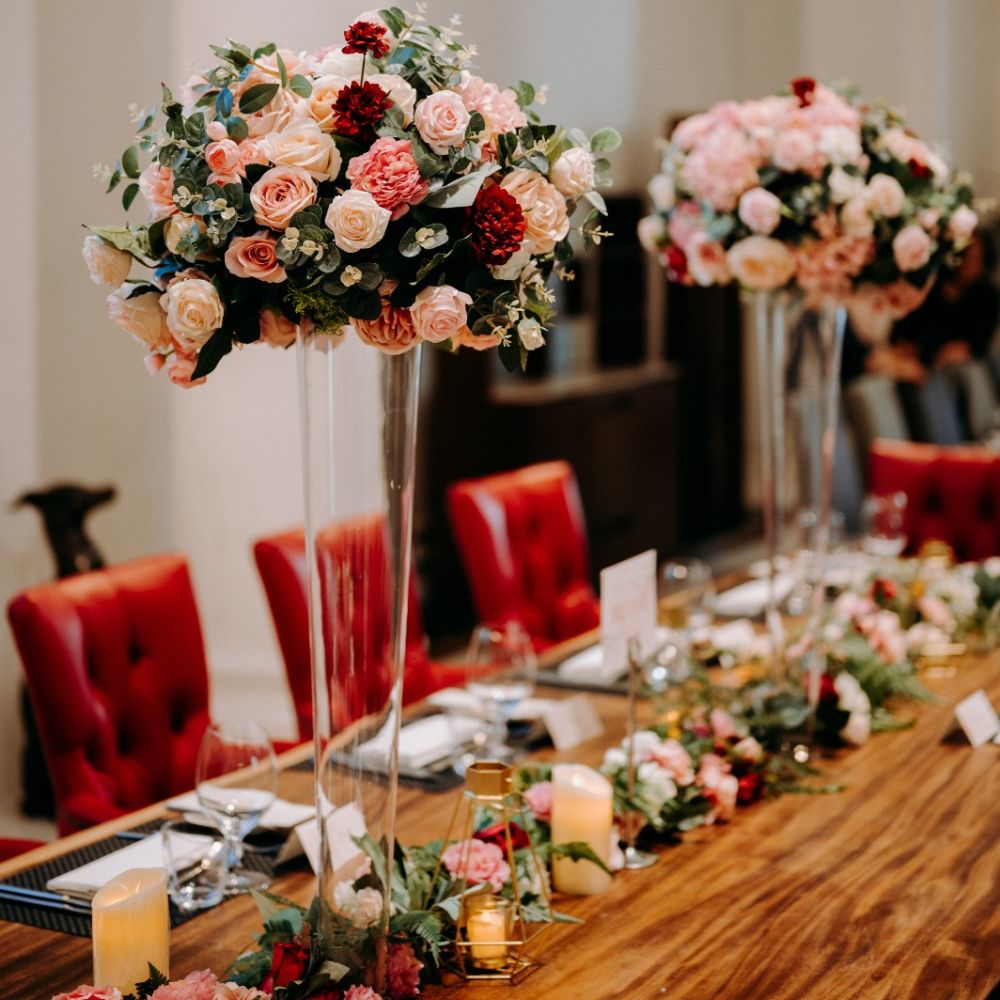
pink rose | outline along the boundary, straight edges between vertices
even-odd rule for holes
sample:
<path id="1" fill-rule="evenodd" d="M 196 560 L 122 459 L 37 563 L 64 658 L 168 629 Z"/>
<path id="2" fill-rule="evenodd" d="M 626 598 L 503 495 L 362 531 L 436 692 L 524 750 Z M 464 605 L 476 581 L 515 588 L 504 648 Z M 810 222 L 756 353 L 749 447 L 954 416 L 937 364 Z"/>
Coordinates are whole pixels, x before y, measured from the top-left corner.
<path id="1" fill-rule="evenodd" d="M 191 973 L 183 979 L 161 986 L 151 994 L 150 1000 L 215 1000 L 215 993 L 218 982 L 217 978 L 207 970 L 202 970 Z"/>
<path id="2" fill-rule="evenodd" d="M 809 171 L 813 169 L 817 151 L 817 145 L 810 133 L 803 128 L 790 128 L 780 132 L 775 138 L 772 155 L 774 164 L 781 170 L 790 173 L 802 170 Z"/>
<path id="3" fill-rule="evenodd" d="M 249 139 L 245 139 L 239 144 L 239 148 L 241 157 L 240 170 L 240 174 L 245 174 L 246 167 L 251 164 L 257 164 L 265 166 L 269 166 L 269 161 L 261 148 L 260 144 L 257 140 Z"/>
<path id="4" fill-rule="evenodd" d="M 880 173 L 872 177 L 867 186 L 867 198 L 870 209 L 876 214 L 886 218 L 892 218 L 897 216 L 902 212 L 905 201 L 905 193 L 902 187 L 896 179 L 887 174 Z"/>
<path id="5" fill-rule="evenodd" d="M 548 781 L 543 781 L 530 786 L 524 793 L 524 800 L 537 819 L 546 822 L 550 822 L 553 797 L 552 783 Z"/>
<path id="6" fill-rule="evenodd" d="M 760 743 L 753 736 L 747 736 L 734 745 L 733 752 L 739 759 L 751 762 L 759 762 L 763 757 L 764 752 Z"/>
<path id="7" fill-rule="evenodd" d="M 467 323 L 467 308 L 472 302 L 471 296 L 449 285 L 440 285 L 426 287 L 415 298 L 410 308 L 410 316 L 417 333 L 425 340 L 432 343 L 440 343 L 454 336 Z"/>
<path id="8" fill-rule="evenodd" d="M 758 172 L 759 156 L 742 128 L 727 123 L 715 128 L 695 147 L 682 167 L 681 180 L 697 198 L 705 200 L 718 212 L 730 212 L 736 208 L 739 198 L 743 193 L 759 184 Z"/>
<path id="9" fill-rule="evenodd" d="M 894 238 L 892 243 L 893 255 L 896 263 L 900 270 L 905 272 L 918 270 L 926 265 L 930 259 L 932 248 L 932 242 L 926 231 L 920 226 L 913 223 L 904 227 Z"/>
<path id="10" fill-rule="evenodd" d="M 717 820 L 729 820 L 735 812 L 739 787 L 738 779 L 730 773 L 730 765 L 715 754 L 707 754 L 703 756 L 697 777 L 697 781 L 707 795 L 714 803 L 714 807 L 706 818 L 706 823 L 713 823 Z"/>
<path id="11" fill-rule="evenodd" d="M 393 220 L 408 212 L 408 205 L 420 203 L 427 194 L 428 185 L 421 175 L 413 155 L 411 141 L 383 137 L 376 140 L 367 152 L 351 160 L 347 170 L 347 176 L 352 188 L 367 191 L 380 206 L 391 211 Z"/>
<path id="12" fill-rule="evenodd" d="M 238 176 L 242 168 L 242 158 L 239 145 L 231 139 L 227 138 L 211 142 L 205 147 L 205 160 L 213 174 L 221 176 Z"/>
<path id="13" fill-rule="evenodd" d="M 465 106 L 468 111 L 479 111 L 485 122 L 485 140 L 488 145 L 492 145 L 496 135 L 516 131 L 527 124 L 527 117 L 518 104 L 515 92 L 509 88 L 501 91 L 496 84 L 487 82 L 463 69 L 459 83 L 453 88 L 461 97 Z"/>
<path id="14" fill-rule="evenodd" d="M 488 843 L 473 838 L 448 845 L 441 856 L 442 863 L 452 876 L 463 879 L 470 884 L 489 883 L 494 891 L 499 892 L 511 876 L 510 867 L 504 857 L 504 852 L 496 844 Z"/>
<path id="15" fill-rule="evenodd" d="M 536 171 L 517 167 L 504 177 L 500 186 L 515 198 L 525 215 L 525 237 L 533 243 L 536 252 L 544 254 L 554 249 L 555 245 L 566 237 L 569 231 L 569 220 L 564 196 L 547 180 Z"/>
<path id="16" fill-rule="evenodd" d="M 205 344 L 222 324 L 224 316 L 224 307 L 215 285 L 198 271 L 191 269 L 180 273 L 173 278 L 159 301 L 160 307 L 166 315 L 166 323 L 173 337 L 188 351 L 195 351 Z"/>
<path id="17" fill-rule="evenodd" d="M 594 156 L 589 149 L 582 147 L 571 147 L 561 154 L 552 166 L 550 174 L 552 183 L 568 199 L 579 199 L 594 188 L 595 180 Z"/>
<path id="18" fill-rule="evenodd" d="M 960 205 L 953 213 L 948 224 L 948 234 L 958 247 L 964 247 L 970 240 L 978 223 L 978 217 L 972 209 L 964 205 Z"/>
<path id="19" fill-rule="evenodd" d="M 414 122 L 421 137 L 432 151 L 440 155 L 446 155 L 449 149 L 461 147 L 464 143 L 470 116 L 460 95 L 449 90 L 441 90 L 418 102 L 414 114 Z"/>
<path id="20" fill-rule="evenodd" d="M 766 236 L 773 232 L 781 221 L 781 201 L 771 192 L 759 186 L 742 194 L 739 200 L 738 210 L 739 218 L 753 233 Z"/>
<path id="21" fill-rule="evenodd" d="M 70 992 L 65 992 L 53 997 L 52 1000 L 122 1000 L 122 994 L 118 989 L 112 986 L 97 987 L 93 986 L 82 985 Z"/>
<path id="22" fill-rule="evenodd" d="M 751 236 L 737 242 L 727 250 L 727 261 L 731 272 L 742 285 L 751 290 L 772 290 L 785 286 L 795 273 L 795 258 L 782 241 L 762 236 Z"/>
<path id="23" fill-rule="evenodd" d="M 287 275 L 276 255 L 277 240 L 265 231 L 260 231 L 252 236 L 234 237 L 225 254 L 225 264 L 229 272 L 240 278 L 251 278 L 267 283 L 278 283 L 286 280 Z"/>
<path id="24" fill-rule="evenodd" d="M 208 123 L 206 126 L 206 134 L 211 141 L 219 141 L 228 138 L 228 132 L 223 122 L 217 120 Z"/>
<path id="25" fill-rule="evenodd" d="M 321 130 L 315 121 L 308 119 L 300 121 L 294 121 L 281 131 L 269 133 L 258 140 L 260 154 L 273 164 L 300 167 L 316 181 L 334 180 L 340 173 L 342 162 L 341 154 L 332 137 Z"/>
<path id="26" fill-rule="evenodd" d="M 304 101 L 287 88 L 279 88 L 275 96 L 267 106 L 243 118 L 247 125 L 250 138 L 256 139 L 284 129 L 296 119 L 306 116 L 308 112 Z M 270 76 L 252 80 L 255 83 L 275 81 Z M 252 73 L 243 83 L 249 82 L 256 74 Z M 237 88 L 232 88 L 235 94 Z"/>
<path id="27" fill-rule="evenodd" d="M 918 602 L 918 609 L 922 617 L 927 621 L 936 626 L 947 629 L 954 625 L 953 617 L 947 605 L 941 598 L 928 594 L 920 598 Z"/>
<path id="28" fill-rule="evenodd" d="M 389 944 L 387 959 L 387 971 L 388 985 L 393 998 L 405 998 L 419 995 L 420 975 L 423 965 L 416 957 L 412 947 L 407 943 L 401 944 Z"/>
<path id="29" fill-rule="evenodd" d="M 252 187 L 249 196 L 257 222 L 272 229 L 283 230 L 287 228 L 293 216 L 316 201 L 318 186 L 306 170 L 297 166 L 282 165 L 266 171 Z"/>
<path id="30" fill-rule="evenodd" d="M 408 351 L 419 343 L 420 337 L 416 331 L 408 310 L 397 308 L 391 305 L 389 297 L 396 286 L 394 281 L 386 280 L 380 288 L 382 299 L 382 312 L 379 318 L 371 321 L 352 318 L 351 323 L 360 339 L 364 342 L 379 349 L 388 354 L 399 354 Z"/>
<path id="31" fill-rule="evenodd" d="M 263 309 L 260 314 L 260 339 L 275 348 L 284 348 L 295 342 L 297 330 L 296 324 L 282 315 L 269 309 Z"/>
<path id="32" fill-rule="evenodd" d="M 113 287 L 120 287 L 128 276 L 132 262 L 131 255 L 119 249 L 97 235 L 91 234 L 85 237 L 82 252 L 92 280 L 95 284 Z"/>
<path id="33" fill-rule="evenodd" d="M 145 367 L 150 375 L 155 375 L 164 367 L 166 360 L 164 356 L 157 352 L 150 352 L 144 356 L 143 361 Z"/>
<path id="34" fill-rule="evenodd" d="M 725 710 L 718 708 L 714 708 L 710 713 L 709 720 L 715 737 L 720 740 L 727 740 L 738 735 L 731 717 Z"/>
<path id="35" fill-rule="evenodd" d="M 146 203 L 148 217 L 152 220 L 157 220 L 176 213 L 178 209 L 173 200 L 173 190 L 174 178 L 172 169 L 153 161 L 141 173 L 138 179 L 139 189 Z"/>
<path id="36" fill-rule="evenodd" d="M 110 318 L 127 332 L 154 351 L 168 349 L 171 339 L 163 311 L 160 307 L 160 293 L 148 292 L 129 298 L 130 289 L 123 285 L 111 293 L 106 300 Z"/>
<path id="37" fill-rule="evenodd" d="M 712 240 L 704 232 L 698 232 L 689 241 L 686 248 L 688 272 L 699 286 L 725 285 L 732 279 L 726 256 L 726 252 L 721 244 Z"/>
<path id="38" fill-rule="evenodd" d="M 382 996 L 370 987 L 362 985 L 353 985 L 343 995 L 343 1000 L 383 1000 Z"/>
<path id="39" fill-rule="evenodd" d="M 203 384 L 208 378 L 204 376 L 197 379 L 191 379 L 197 364 L 197 355 L 184 350 L 182 346 L 175 342 L 175 351 L 167 373 L 172 384 L 187 389 Z"/>
<path id="40" fill-rule="evenodd" d="M 695 778 L 692 766 L 692 759 L 681 743 L 674 739 L 668 739 L 651 748 L 649 752 L 650 758 L 670 773 L 671 777 L 678 785 L 685 786 L 692 784 Z"/>

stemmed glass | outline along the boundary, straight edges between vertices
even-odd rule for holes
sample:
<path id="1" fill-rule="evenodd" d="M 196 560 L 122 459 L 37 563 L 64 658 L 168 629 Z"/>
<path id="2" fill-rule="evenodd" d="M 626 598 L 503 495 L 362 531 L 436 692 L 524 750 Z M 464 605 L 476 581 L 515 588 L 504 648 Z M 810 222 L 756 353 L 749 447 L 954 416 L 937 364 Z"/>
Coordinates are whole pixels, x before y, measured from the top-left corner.
<path id="1" fill-rule="evenodd" d="M 223 883 L 227 896 L 270 885 L 269 876 L 242 867 L 244 837 L 259 824 L 263 815 L 276 799 L 277 771 L 274 751 L 268 736 L 259 724 L 242 722 L 230 724 L 212 724 L 206 731 L 199 750 L 196 767 L 196 791 L 202 809 L 223 834 L 226 850 L 226 872 Z"/>
<path id="2" fill-rule="evenodd" d="M 879 496 L 870 495 L 865 498 L 862 510 L 862 520 L 864 528 L 863 548 L 869 554 L 879 559 L 892 559 L 900 555 L 906 546 L 905 517 L 907 506 L 907 496 L 903 491 Z"/>
<path id="3" fill-rule="evenodd" d="M 711 568 L 700 559 L 673 560 L 663 565 L 659 571 L 658 592 L 659 623 L 680 632 L 681 645 L 686 652 L 692 632 L 707 628 L 711 624 L 714 608 L 715 588 Z"/>
<path id="4" fill-rule="evenodd" d="M 490 723 L 488 739 L 483 751 L 488 758 L 501 760 L 513 758 L 514 751 L 505 744 L 506 725 L 519 703 L 532 695 L 537 677 L 537 659 L 529 636 L 518 622 L 511 621 L 500 627 L 479 626 L 473 631 L 467 655 L 468 665 L 475 678 L 466 688 L 481 701 Z"/>

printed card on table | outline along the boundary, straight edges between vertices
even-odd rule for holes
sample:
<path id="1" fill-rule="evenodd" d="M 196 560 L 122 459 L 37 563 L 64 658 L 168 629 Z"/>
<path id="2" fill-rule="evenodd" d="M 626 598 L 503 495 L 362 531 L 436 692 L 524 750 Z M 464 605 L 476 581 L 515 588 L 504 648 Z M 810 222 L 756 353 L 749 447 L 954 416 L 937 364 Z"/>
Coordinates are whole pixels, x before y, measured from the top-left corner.
<path id="1" fill-rule="evenodd" d="M 647 655 L 655 649 L 657 600 L 656 595 L 656 552 L 652 549 L 602 570 L 600 576 L 601 638 L 603 655 L 602 676 L 617 677 L 625 673 L 628 665 L 627 647 L 630 639 L 638 638 L 641 655 Z"/>
<path id="2" fill-rule="evenodd" d="M 1000 732 L 1000 718 L 985 692 L 981 688 L 959 703 L 954 710 L 956 718 L 973 747 L 978 747 L 995 740 Z"/>

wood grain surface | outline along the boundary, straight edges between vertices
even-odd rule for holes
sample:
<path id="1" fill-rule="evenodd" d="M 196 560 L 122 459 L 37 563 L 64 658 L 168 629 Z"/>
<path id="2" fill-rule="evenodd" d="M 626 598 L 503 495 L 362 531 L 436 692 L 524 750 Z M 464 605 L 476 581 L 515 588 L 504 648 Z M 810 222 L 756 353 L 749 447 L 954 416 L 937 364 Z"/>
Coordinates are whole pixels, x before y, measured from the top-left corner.
<path id="1" fill-rule="evenodd" d="M 844 1000 L 855 999 L 983 1000 L 1000 978 L 1000 748 L 991 744 L 977 750 L 949 736 L 954 703 L 981 686 L 1000 705 L 1000 652 L 989 657 L 956 659 L 954 676 L 927 679 L 942 703 L 915 706 L 916 727 L 875 737 L 865 746 L 822 761 L 826 779 L 846 783 L 845 792 L 826 796 L 790 796 L 741 810 L 731 824 L 691 831 L 678 844 L 661 848 L 659 863 L 647 870 L 619 873 L 608 894 L 586 899 L 560 898 L 557 906 L 586 920 L 582 926 L 555 926 L 544 941 L 541 966 L 513 989 L 519 997 L 582 1000 L 661 997 L 731 1000 Z M 10 923 L 0 923 L 0 999 L 47 1000 L 56 992 L 90 981 L 90 942 Z M 259 923 L 254 905 L 246 898 L 232 900 L 173 931 L 171 969 L 176 976 L 205 966 L 219 973 L 252 939 Z M 433 795 L 402 789 L 397 834 L 405 844 L 444 835 L 454 795 Z M 606 746 L 623 733 L 624 698 L 593 696 L 607 729 L 605 736 L 566 754 L 542 753 L 541 757 L 598 762 Z M 62 841 L 0 867 L 0 875 L 158 813 L 154 808 Z M 430 1000 L 470 995 L 485 1000 L 511 996 L 509 985 L 429 987 L 424 994 Z M 300 868 L 281 876 L 275 889 L 305 903 L 315 888 L 311 874 Z M 304 772 L 283 773 L 280 794 L 304 802 L 311 797 L 311 778 Z M 286 764 L 309 750 L 305 748 L 285 756 Z"/>

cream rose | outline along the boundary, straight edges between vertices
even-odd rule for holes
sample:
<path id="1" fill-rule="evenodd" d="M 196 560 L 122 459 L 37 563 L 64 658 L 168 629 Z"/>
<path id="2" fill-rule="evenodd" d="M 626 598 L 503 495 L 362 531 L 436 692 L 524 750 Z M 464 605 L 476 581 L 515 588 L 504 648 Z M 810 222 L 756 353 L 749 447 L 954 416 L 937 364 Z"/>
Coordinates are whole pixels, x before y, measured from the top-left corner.
<path id="1" fill-rule="evenodd" d="M 860 195 L 849 199 L 842 207 L 840 217 L 841 224 L 846 235 L 854 237 L 866 237 L 872 235 L 875 227 L 869 209 L 867 199 Z"/>
<path id="2" fill-rule="evenodd" d="M 783 242 L 767 237 L 755 235 L 739 241 L 728 249 L 726 256 L 730 271 L 740 284 L 751 290 L 770 290 L 782 287 L 791 279 L 795 271 L 795 258 Z"/>
<path id="3" fill-rule="evenodd" d="M 283 130 L 295 120 L 309 115 L 306 103 L 289 89 L 280 88 L 271 102 L 263 108 L 245 117 L 250 138 L 261 138 L 273 132 Z M 272 82 L 269 77 L 267 82 Z"/>
<path id="4" fill-rule="evenodd" d="M 160 299 L 160 307 L 166 315 L 166 322 L 169 330 L 186 351 L 197 351 L 223 323 L 224 307 L 212 282 L 202 277 L 186 277 L 187 272 L 183 272 L 173 279 Z"/>
<path id="5" fill-rule="evenodd" d="M 829 178 L 831 200 L 836 204 L 842 204 L 856 197 L 863 197 L 865 190 L 865 183 L 861 177 L 848 173 L 838 166 L 832 169 Z"/>
<path id="6" fill-rule="evenodd" d="M 317 197 L 317 186 L 308 172 L 300 166 L 281 165 L 266 171 L 253 186 L 249 195 L 257 223 L 279 231 L 286 229 L 295 214 L 315 202 Z"/>
<path id="7" fill-rule="evenodd" d="M 364 53 L 345 53 L 342 48 L 334 48 L 324 53 L 322 57 L 318 62 L 318 73 L 322 75 L 332 75 L 345 78 L 350 81 L 358 79 L 361 73 L 364 60 Z"/>
<path id="8" fill-rule="evenodd" d="M 895 261 L 900 270 L 906 272 L 918 270 L 923 267 L 929 262 L 932 250 L 932 240 L 920 225 L 911 224 L 904 227 L 893 239 L 892 246 Z"/>
<path id="9" fill-rule="evenodd" d="M 165 350 L 171 345 L 171 336 L 160 303 L 161 295 L 156 292 L 148 292 L 129 298 L 129 288 L 119 287 L 108 296 L 106 301 L 110 318 L 128 333 L 144 344 L 152 351 Z"/>
<path id="10" fill-rule="evenodd" d="M 665 174 L 657 174 L 650 181 L 647 189 L 654 206 L 658 211 L 667 212 L 674 206 L 676 199 L 676 193 L 673 179 Z"/>
<path id="11" fill-rule="evenodd" d="M 170 168 L 153 161 L 140 174 L 138 181 L 140 191 L 146 203 L 148 216 L 152 220 L 157 220 L 175 213 L 179 210 L 173 200 L 174 175 Z"/>
<path id="12" fill-rule="evenodd" d="M 666 226 L 661 217 L 657 215 L 650 215 L 640 219 L 637 228 L 638 237 L 640 243 L 647 252 L 655 253 L 659 250 L 661 242 L 666 238 L 667 234 Z"/>
<path id="13" fill-rule="evenodd" d="M 163 231 L 164 241 L 169 251 L 176 254 L 181 241 L 193 232 L 201 234 L 206 232 L 206 224 L 200 217 L 186 214 L 178 214 L 173 216 L 167 221 Z"/>
<path id="14" fill-rule="evenodd" d="M 97 235 L 91 234 L 84 238 L 82 253 L 88 268 L 91 279 L 95 284 L 119 288 L 128 276 L 132 261 L 131 255 L 117 248 Z"/>
<path id="15" fill-rule="evenodd" d="M 341 155 L 332 137 L 321 130 L 316 122 L 310 119 L 293 123 L 282 131 L 266 135 L 259 142 L 260 151 L 274 164 L 301 167 L 316 181 L 334 180 L 341 171 Z"/>
<path id="16" fill-rule="evenodd" d="M 550 177 L 551 182 L 560 193 L 571 199 L 578 199 L 593 189 L 595 177 L 594 158 L 590 150 L 580 147 L 571 147 L 562 154 L 551 168 Z"/>
<path id="17" fill-rule="evenodd" d="M 740 219 L 753 233 L 767 236 L 776 229 L 781 220 L 781 201 L 773 194 L 760 186 L 741 194 L 738 205 L 738 214 Z"/>
<path id="18" fill-rule="evenodd" d="M 327 211 L 325 219 L 326 225 L 333 231 L 336 245 L 345 252 L 355 252 L 372 247 L 382 239 L 391 218 L 391 211 L 381 207 L 367 191 L 352 189 L 334 198 Z"/>
<path id="19" fill-rule="evenodd" d="M 414 111 L 417 98 L 417 92 L 411 85 L 400 76 L 395 74 L 373 73 L 365 77 L 365 82 L 370 82 L 379 86 L 387 93 L 394 106 L 402 113 L 404 125 L 409 125 L 413 120 Z"/>
<path id="20" fill-rule="evenodd" d="M 892 218 L 897 216 L 902 212 L 905 201 L 905 193 L 899 182 L 888 174 L 878 173 L 870 180 L 867 187 L 867 197 L 870 209 L 876 214 L 886 218 Z"/>
<path id="21" fill-rule="evenodd" d="M 501 187 L 514 197 L 524 213 L 526 225 L 525 234 L 534 244 L 538 253 L 543 254 L 553 250 L 556 244 L 567 236 L 569 229 L 569 219 L 567 214 L 565 198 L 552 184 L 536 171 L 525 169 L 514 169 L 501 182 Z"/>
<path id="22" fill-rule="evenodd" d="M 449 285 L 439 285 L 426 287 L 416 296 L 410 308 L 410 317 L 417 332 L 424 340 L 433 343 L 440 343 L 454 336 L 467 323 L 467 308 L 472 302 L 471 296 Z"/>
<path id="23" fill-rule="evenodd" d="M 336 101 L 340 91 L 352 81 L 346 77 L 337 75 L 325 75 L 312 82 L 312 92 L 306 100 L 305 105 L 309 115 L 324 132 L 332 131 L 334 123 L 333 105 Z"/>
<path id="24" fill-rule="evenodd" d="M 821 129 L 818 145 L 819 149 L 833 165 L 840 166 L 857 161 L 862 155 L 859 131 L 844 125 L 831 125 Z"/>
<path id="25" fill-rule="evenodd" d="M 528 317 L 520 320 L 517 326 L 518 338 L 522 347 L 529 352 L 540 348 L 545 345 L 544 331 L 538 320 Z"/>
<path id="26" fill-rule="evenodd" d="M 417 103 L 414 114 L 414 122 L 421 137 L 433 152 L 443 156 L 451 148 L 461 147 L 464 143 L 470 116 L 461 97 L 452 91 L 443 90 L 435 93 Z"/>

